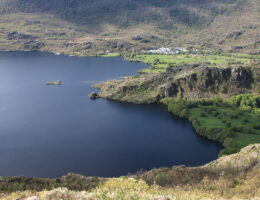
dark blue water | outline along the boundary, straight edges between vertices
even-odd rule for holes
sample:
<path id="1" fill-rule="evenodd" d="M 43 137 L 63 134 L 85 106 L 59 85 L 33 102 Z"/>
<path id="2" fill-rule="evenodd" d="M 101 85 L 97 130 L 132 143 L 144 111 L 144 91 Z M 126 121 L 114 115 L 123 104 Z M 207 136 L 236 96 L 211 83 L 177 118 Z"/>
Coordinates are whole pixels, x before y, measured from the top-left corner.
<path id="1" fill-rule="evenodd" d="M 147 170 L 156 167 L 179 165 L 201 165 L 216 158 L 221 147 L 214 143 L 196 135 L 188 122 L 175 119 L 158 105 L 136 105 L 109 101 L 100 99 L 95 101 L 90 100 L 86 95 L 94 90 L 91 85 L 98 82 L 123 76 L 136 74 L 138 70 L 147 66 L 140 63 L 132 63 L 116 58 L 97 58 L 89 57 L 83 58 L 51 55 L 46 53 L 18 52 L 0 52 L 0 176 L 11 176 L 20 175 L 42 177 L 58 177 L 69 172 L 79 173 L 89 176 L 118 176 L 136 172 L 141 169 Z M 45 81 L 62 80 L 63 86 L 46 86 Z"/>

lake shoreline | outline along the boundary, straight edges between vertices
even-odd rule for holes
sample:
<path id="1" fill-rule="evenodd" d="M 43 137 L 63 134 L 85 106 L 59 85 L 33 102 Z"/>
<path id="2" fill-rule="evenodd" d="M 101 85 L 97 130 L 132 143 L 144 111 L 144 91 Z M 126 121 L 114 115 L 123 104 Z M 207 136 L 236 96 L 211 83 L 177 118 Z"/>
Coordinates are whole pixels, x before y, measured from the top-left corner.
<path id="1" fill-rule="evenodd" d="M 76 87 L 81 89 L 80 96 L 79 98 L 73 98 L 73 99 L 78 101 L 80 97 L 80 102 L 82 101 L 83 106 L 79 111 L 85 108 L 86 112 L 84 112 L 84 116 L 90 113 L 95 113 L 100 111 L 94 106 L 103 105 L 107 105 L 112 108 L 110 113 L 114 115 L 117 111 L 119 113 L 115 115 L 120 115 L 120 116 L 114 118 L 120 118 L 121 116 L 121 109 L 128 109 L 129 117 L 133 116 L 137 119 L 143 116 L 146 118 L 143 120 L 138 120 L 138 122 L 135 122 L 135 126 L 138 125 L 136 130 L 136 134 L 130 134 L 134 136 L 127 136 L 132 142 L 128 144 L 129 150 L 134 149 L 133 151 L 138 151 L 131 147 L 137 146 L 140 151 L 146 153 L 148 156 L 142 156 L 143 154 L 139 152 L 139 155 L 142 161 L 138 166 L 134 166 L 133 169 L 129 163 L 128 167 L 124 169 L 126 170 L 121 169 L 112 171 L 113 176 L 119 175 L 117 176 L 123 175 L 128 173 L 126 172 L 135 173 L 139 169 L 143 168 L 147 170 L 151 169 L 155 167 L 156 168 L 163 166 L 167 166 L 178 165 L 184 164 L 192 166 L 197 166 L 208 162 L 215 159 L 220 149 L 220 145 L 218 145 L 203 138 L 197 136 L 193 131 L 189 123 L 185 123 L 178 120 L 175 122 L 167 112 L 161 109 L 156 105 L 142 105 L 139 107 L 133 104 L 117 104 L 116 102 L 108 101 L 104 101 L 101 99 L 99 99 L 95 102 L 89 99 L 82 99 L 82 95 L 87 98 L 87 94 L 94 90 L 90 88 L 90 83 L 86 86 L 83 85 L 78 81 L 86 79 L 92 80 L 96 76 L 91 76 L 90 72 L 86 73 L 85 71 L 81 72 L 79 67 L 79 73 L 80 75 L 77 79 L 77 76 L 72 76 L 74 82 L 70 82 L 69 79 L 71 77 L 70 73 L 64 78 L 60 75 L 66 73 L 70 69 L 56 61 L 65 60 L 66 63 L 73 63 L 75 66 L 75 61 L 79 61 L 84 70 L 88 70 L 88 69 L 97 71 L 97 75 L 102 78 L 97 78 L 98 82 L 104 80 L 107 76 L 111 77 L 108 73 L 100 74 L 100 68 L 93 67 L 93 64 L 97 62 L 104 66 L 102 69 L 110 71 L 107 65 L 112 62 L 111 66 L 114 72 L 109 73 L 114 75 L 114 73 L 118 74 L 117 76 L 113 75 L 114 78 L 121 77 L 122 73 L 127 75 L 135 75 L 138 70 L 146 66 L 142 64 L 137 64 L 125 61 L 119 58 L 113 58 L 111 62 L 110 59 L 91 58 L 87 58 L 92 67 L 88 68 L 85 68 L 85 59 L 79 59 L 76 57 L 60 56 L 56 56 L 52 54 L 43 54 L 34 52 L 31 57 L 31 58 L 34 63 L 30 68 L 30 73 L 34 73 L 32 72 L 35 71 L 39 74 L 43 74 L 44 78 L 40 77 L 38 79 L 36 75 L 35 80 L 24 78 L 20 74 L 18 76 L 22 78 L 19 82 L 23 83 L 23 79 L 24 80 L 28 80 L 28 83 L 24 82 L 26 83 L 26 87 L 33 87 L 34 92 L 33 92 L 36 96 L 32 98 L 33 102 L 36 101 L 34 104 L 38 103 L 38 96 L 46 96 L 45 101 L 45 105 L 51 104 L 49 105 L 53 107 L 52 111 L 45 114 L 36 118 L 42 118 L 41 123 L 46 120 L 45 124 L 50 124 L 50 131 L 54 128 L 58 130 L 54 133 L 49 136 L 51 137 L 44 136 L 45 134 L 41 136 L 48 140 L 60 132 L 59 129 L 65 129 L 63 128 L 56 128 L 55 125 L 56 123 L 60 123 L 59 121 L 63 121 L 63 115 L 55 115 L 55 124 L 51 119 L 54 117 L 49 116 L 55 109 L 56 106 L 61 108 L 62 103 L 56 102 L 55 98 L 59 99 L 63 99 L 66 103 L 66 107 L 68 108 L 70 112 L 74 113 L 67 104 L 67 100 L 78 94 L 71 95 L 67 92 L 63 93 L 62 91 L 70 90 L 69 88 L 73 86 L 74 87 L 73 91 L 77 91 Z M 50 175 L 48 175 L 48 171 L 42 173 L 41 171 L 42 166 L 35 167 L 37 171 L 31 176 L 46 177 L 50 176 L 53 177 L 59 176 L 68 172 L 75 172 L 70 169 L 65 171 L 64 170 L 59 173 L 51 172 L 50 170 Z M 193 147 L 197 149 L 197 151 L 193 153 L 194 157 L 195 158 L 197 157 L 199 159 L 188 159 L 190 155 L 189 153 L 184 153 L 186 154 L 179 155 L 175 148 L 182 150 L 190 140 L 194 141 L 190 147 L 191 148 Z M 83 163 L 80 168 L 76 173 L 81 173 L 87 175 L 94 175 L 102 173 L 102 174 L 98 176 L 104 177 L 109 176 L 104 172 L 97 172 L 93 171 L 93 170 L 89 172 L 85 169 Z M 23 170 L 26 174 L 25 175 L 30 177 L 30 173 L 26 169 L 20 170 L 22 172 L 16 172 L 11 169 L 9 173 L 9 168 L 2 167 L 6 175 L 12 174 L 16 175 L 22 174 Z M 57 80 L 57 79 L 62 81 L 62 87 L 46 87 L 45 83 L 49 80 Z M 152 136 L 150 139 L 150 143 L 143 143 L 141 138 L 137 141 L 130 138 L 135 136 L 137 133 L 138 137 L 142 136 L 145 141 L 145 137 L 148 133 Z M 183 145 L 170 145 L 170 141 L 174 142 L 174 138 L 184 140 L 182 139 L 185 135 L 189 138 L 183 142 Z M 23 59 L 25 61 L 27 60 L 26 56 L 30 56 L 29 52 L 24 54 L 22 53 L 14 53 L 15 57 L 20 58 L 19 65 Z M 42 62 L 37 60 L 42 57 L 45 62 L 49 56 L 53 64 L 48 64 L 49 67 L 43 67 L 47 65 Z M 149 153 L 154 146 L 158 146 L 158 151 L 153 153 L 154 156 L 158 156 L 154 158 L 150 158 Z M 82 138 L 79 142 L 78 146 L 82 146 L 82 148 L 87 148 L 85 146 L 91 146 L 91 144 L 87 144 L 90 142 L 85 142 L 86 144 L 84 146 L 84 138 Z M 117 131 L 119 135 L 120 141 L 124 138 L 123 134 L 119 134 L 119 133 L 126 129 L 124 128 L 120 131 L 120 129 L 116 129 L 116 132 L 112 129 L 112 132 L 117 133 Z M 71 138 L 68 142 L 69 145 L 71 140 L 74 141 L 73 135 L 65 132 L 65 136 Z M 83 128 L 83 129 L 79 131 L 86 132 L 90 129 L 95 127 L 94 123 L 92 126 Z M 54 138 L 55 140 L 49 142 L 55 144 L 54 147 L 62 144 Z M 163 138 L 154 140 L 153 138 L 160 137 L 159 130 L 166 136 Z M 4 52 L 4 55 L 9 55 L 6 57 L 12 61 L 12 53 L 8 54 Z M 124 72 L 123 68 L 121 69 L 122 65 L 126 65 L 128 71 L 129 68 L 129 72 Z M 48 162 L 49 158 L 42 154 L 40 150 L 38 151 L 43 155 L 42 159 Z M 75 67 L 71 67 L 72 71 L 72 75 L 76 71 L 78 75 L 78 71 Z M 121 142 L 116 145 L 120 148 L 126 146 Z M 117 156 L 132 159 L 131 155 L 123 157 L 121 154 Z M 22 72 L 26 75 L 27 74 L 25 69 L 20 72 L 21 67 L 19 67 L 19 73 Z M 97 117 L 93 116 L 89 119 L 95 121 L 101 119 L 94 119 Z M 68 116 L 68 120 L 67 125 L 69 127 L 69 131 L 71 129 L 69 125 L 71 123 Z M 20 131 L 14 131 L 14 133 L 18 133 L 24 130 L 24 128 L 20 127 Z M 202 149 L 209 149 L 208 153 L 205 154 L 201 153 L 206 151 Z M 97 157 L 102 159 L 105 155 L 98 155 L 97 153 Z M 147 126 L 141 122 L 148 120 Z M 50 72 L 49 70 L 54 71 L 50 74 L 53 74 L 52 77 L 49 76 Z M 58 71 L 54 70 L 56 65 L 59 69 Z M 82 117 L 83 118 L 76 121 L 82 121 L 86 117 Z M 24 102 L 27 102 L 27 98 L 25 95 Z M 150 120 L 156 120 L 155 123 L 148 121 Z M 168 128 L 174 130 L 169 133 Z M 166 157 L 163 159 L 159 159 L 164 155 Z M 7 71 L 11 67 L 6 66 Z M 92 104 L 88 107 L 84 104 Z M 84 136 L 84 134 L 80 134 L 80 138 Z M 32 93 L 30 89 L 28 96 Z M 52 164 L 58 162 L 53 160 Z M 27 118 L 28 117 L 24 117 L 25 123 Z M 52 156 L 59 156 L 61 153 Z M 77 104 L 76 108 L 82 104 Z M 163 124 L 163 127 L 159 128 L 161 124 Z M 149 159 L 146 161 L 145 157 L 148 157 Z M 44 73 L 38 73 L 42 71 L 42 68 Z M 41 87 L 39 89 L 35 90 L 37 87 Z M 26 105 L 21 107 L 26 108 L 27 104 Z M 155 141 L 153 146 L 151 142 Z M 164 145 L 160 147 L 160 144 L 166 144 Z M 45 91 L 40 92 L 43 88 Z M 66 94 L 70 96 L 71 97 L 66 97 Z M 29 82 L 33 81 L 33 85 Z M 121 123 L 123 124 L 126 122 L 122 121 Z M 124 152 L 123 148 L 120 152 Z M 39 67 L 37 62 L 40 62 Z M 6 147 L 5 149 L 3 146 L 4 150 L 9 148 Z M 60 65 L 63 68 L 59 68 Z M 39 100 L 41 102 L 42 97 Z M 94 110 L 92 111 L 86 111 L 88 110 Z M 155 125 L 149 125 L 150 123 Z M 148 131 L 153 127 L 151 131 Z M 145 131 L 141 130 L 145 128 Z M 172 155 L 174 158 L 176 159 L 172 159 Z M 26 168 L 25 164 L 23 168 Z M 106 127 L 105 124 L 102 126 Z M 29 61 L 30 64 L 33 63 Z M 121 119 L 124 120 L 125 117 Z M 88 132 L 93 132 L 92 130 Z M 111 151 L 114 149 L 112 147 Z M 15 154 L 13 155 L 15 159 Z M 66 166 L 68 164 L 63 164 Z M 53 105 L 56 105 L 54 108 Z M 110 127 L 109 124 L 107 127 Z M 38 145 L 35 146 L 38 148 Z M 64 97 L 61 95 L 65 95 Z M 6 120 L 8 121 L 8 117 Z M 106 145 L 105 143 L 102 145 Z M 63 148 L 62 146 L 59 148 Z M 119 166 L 121 166 L 119 162 Z M 84 87 L 86 90 L 85 92 Z M 160 123 L 157 125 L 155 124 Z M 16 126 L 19 127 L 20 125 Z M 33 137 L 34 135 L 30 136 Z M 117 158 L 116 156 L 113 157 Z M 86 74 L 86 76 L 83 75 Z M 64 111 L 61 112 L 64 113 Z M 66 155 L 66 153 L 63 154 Z"/>
<path id="2" fill-rule="evenodd" d="M 119 57 L 128 61 L 136 63 L 144 63 L 149 65 L 149 63 L 138 60 L 132 59 L 127 53 L 125 54 L 107 54 L 85 55 L 81 54 L 77 55 L 76 54 L 72 56 L 83 57 Z M 96 92 L 92 93 L 95 94 L 95 99 L 98 98 L 102 98 L 111 100 L 115 101 L 124 102 L 125 100 L 121 101 L 123 100 L 116 98 L 112 97 L 112 98 L 108 95 L 109 96 L 100 95 L 100 91 L 102 91 L 101 87 L 102 87 L 103 82 L 100 83 L 94 86 L 94 87 L 99 89 L 99 93 L 94 93 Z M 157 98 L 153 96 L 151 100 L 145 100 L 141 102 L 135 101 L 135 100 L 130 103 L 139 104 L 148 104 L 156 102 L 162 105 L 164 105 L 159 101 L 154 101 L 154 98 Z M 53 52 L 45 51 L 34 51 L 37 52 L 50 53 L 58 56 L 60 55 L 71 56 L 73 55 L 64 52 L 62 53 Z M 191 123 L 193 128 L 194 128 L 196 134 L 201 135 L 199 136 L 205 137 L 192 123 L 192 120 L 189 120 L 188 116 L 186 119 Z M 223 145 L 223 142 L 221 142 L 217 141 L 222 145 Z M 180 118 L 182 118 L 178 115 L 174 115 L 176 116 Z M 16 52 L 14 51 L 6 51 L 9 52 Z M 117 84 L 116 81 L 115 83 L 111 83 L 113 84 Z M 27 52 L 32 52 L 30 51 L 24 51 Z M 207 139 L 211 140 L 210 139 L 206 137 Z M 145 69 L 141 70 L 144 71 Z M 149 74 L 148 72 L 147 74 Z M 127 76 L 126 78 L 128 78 Z M 130 76 L 129 78 L 131 78 Z M 225 98 L 227 98 L 226 96 Z M 128 56 L 125 56 L 126 55 Z M 151 68 L 151 65 L 150 66 Z M 146 73 L 145 74 L 146 76 Z M 109 81 L 108 82 L 109 84 Z"/>
<path id="3" fill-rule="evenodd" d="M 121 57 L 119 58 L 125 59 L 132 62 L 136 62 L 139 63 L 143 61 L 137 60 L 136 61 L 131 58 L 128 58 L 128 56 L 124 56 L 125 54 L 122 55 L 118 54 L 114 54 L 111 56 L 110 55 L 110 54 L 101 54 L 97 55 L 74 55 L 78 57 L 116 57 L 120 56 Z M 149 100 L 145 100 L 141 102 L 135 101 L 135 100 L 131 103 L 138 104 L 146 104 L 155 103 L 154 98 L 156 98 L 157 97 L 152 97 L 151 101 Z M 121 100 L 117 98 L 112 97 L 112 99 L 108 94 L 108 97 L 103 95 L 101 95 L 97 93 L 95 97 L 96 98 L 101 98 L 113 100 L 119 100 L 119 103 Z M 71 56 L 69 55 L 71 54 L 62 53 L 52 52 L 48 52 L 48 51 L 45 53 L 50 53 L 58 56 L 61 55 Z M 103 82 L 102 82 L 99 84 L 98 84 L 93 87 L 96 87 L 100 90 L 102 91 L 102 89 L 101 89 Z M 197 128 L 193 126 L 193 127 L 196 131 L 195 132 L 199 135 L 203 135 L 196 129 Z M 192 124 L 191 122 L 192 121 L 187 118 L 188 121 Z M 113 84 L 117 84 L 116 81 L 115 83 L 111 83 Z M 221 144 L 223 145 L 224 144 L 220 142 L 220 144 Z M 12 51 L 7 51 L 10 52 L 14 52 Z M 31 52 L 29 51 L 24 51 L 27 52 Z M 143 62 L 147 64 L 149 63 Z M 179 117 L 178 115 L 175 116 Z M 38 52 L 42 52 L 42 51 L 40 51 Z M 101 86 L 100 88 L 100 84 L 101 84 Z M 123 103 L 124 101 L 124 100 L 122 101 Z M 35 51 L 37 52 L 39 51 Z"/>
<path id="4" fill-rule="evenodd" d="M 106 178 L 86 176 L 70 173 L 65 176 L 58 178 L 31 178 L 23 176 L 2 176 L 0 180 L 0 190 L 4 196 L 17 191 L 21 192 L 27 190 L 33 191 L 35 192 L 45 190 L 52 190 L 55 188 L 66 188 L 72 191 L 84 191 L 89 192 L 101 187 L 108 182 L 113 181 L 119 181 L 119 182 L 131 180 L 142 181 L 146 184 L 151 185 L 156 184 L 162 187 L 172 187 L 173 184 L 179 187 L 187 187 L 184 185 L 190 184 L 194 185 L 198 184 L 198 187 L 202 187 L 200 185 L 206 176 L 214 184 L 218 181 L 222 181 L 221 176 L 226 173 L 227 182 L 235 180 L 238 177 L 242 176 L 244 172 L 250 166 L 252 170 L 255 166 L 250 162 L 256 163 L 260 157 L 254 157 L 255 153 L 259 151 L 259 145 L 254 145 L 243 148 L 240 153 L 230 155 L 219 158 L 204 165 L 196 167 L 181 166 L 165 167 L 160 167 L 146 171 L 143 171 L 129 175 L 116 178 Z M 174 174 L 182 174 L 182 177 L 188 177 L 189 181 L 188 182 L 182 178 L 175 177 Z M 157 102 L 158 106 L 169 106 L 166 104 L 161 102 Z M 192 119 L 188 117 L 184 117 L 185 121 L 188 120 L 191 124 Z M 226 164 L 224 160 L 228 159 L 233 164 Z M 183 118 L 182 115 L 173 114 L 178 117 Z M 247 163 L 250 156 L 252 158 L 249 163 Z M 231 169 L 232 171 L 232 176 L 229 176 Z M 246 173 L 255 173 L 250 171 Z M 197 178 L 193 178 L 195 174 Z M 172 113 L 169 109 L 168 112 Z M 199 132 L 195 131 L 198 135 Z"/>

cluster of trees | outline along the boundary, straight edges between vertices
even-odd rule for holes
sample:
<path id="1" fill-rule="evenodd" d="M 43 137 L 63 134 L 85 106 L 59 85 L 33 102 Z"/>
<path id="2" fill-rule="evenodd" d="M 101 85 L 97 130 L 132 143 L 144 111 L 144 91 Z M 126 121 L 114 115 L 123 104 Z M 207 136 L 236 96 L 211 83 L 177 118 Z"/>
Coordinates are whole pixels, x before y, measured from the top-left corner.
<path id="1" fill-rule="evenodd" d="M 186 101 L 180 100 L 170 103 L 168 106 L 168 110 L 175 115 L 180 117 L 190 119 L 188 120 L 192 122 L 192 125 L 197 133 L 211 140 L 217 141 L 223 144 L 225 148 L 220 154 L 222 155 L 227 154 L 235 153 L 239 150 L 236 146 L 234 139 L 231 137 L 234 137 L 236 132 L 237 132 L 241 131 L 241 127 L 232 127 L 231 124 L 228 128 L 228 122 L 226 128 L 210 128 L 206 126 L 201 124 L 201 122 L 197 119 L 190 116 L 189 115 L 189 109 L 193 107 L 195 107 L 199 105 L 212 105 L 218 103 L 211 100 L 201 100 L 188 102 Z M 207 112 L 211 112 L 210 110 Z"/>
<path id="2" fill-rule="evenodd" d="M 201 99 L 187 100 L 189 101 L 180 98 L 176 99 L 173 99 L 165 100 L 165 104 L 169 105 L 168 106 L 168 110 L 174 114 L 179 115 L 180 111 L 180 110 L 194 108 L 201 106 L 211 106 L 211 105 L 223 107 L 232 107 L 233 105 L 229 102 L 217 97 L 218 98 L 205 99 Z M 185 119 L 185 116 L 184 117 Z"/>
<path id="3" fill-rule="evenodd" d="M 231 98 L 231 102 L 235 105 L 241 107 L 259 108 L 260 108 L 260 95 L 244 94 L 239 94 L 241 95 L 234 96 Z"/>
<path id="4" fill-rule="evenodd" d="M 181 118 L 189 119 L 197 133 L 208 138 L 209 139 L 217 141 L 223 144 L 225 148 L 220 155 L 234 153 L 240 149 L 236 145 L 234 138 L 238 133 L 254 134 L 260 129 L 260 125 L 250 123 L 249 119 L 245 118 L 245 113 L 247 113 L 247 110 L 239 109 L 239 107 L 260 108 L 260 96 L 253 95 L 249 94 L 244 94 L 242 95 L 238 95 L 233 97 L 229 100 L 224 100 L 220 98 L 205 99 L 191 100 L 188 101 L 180 98 L 174 99 L 165 99 L 164 103 L 168 105 L 168 111 L 177 116 Z M 200 122 L 209 117 L 213 117 L 221 122 L 225 126 L 221 127 L 210 127 Z M 201 110 L 200 116 L 194 116 L 190 114 L 190 109 L 199 107 Z M 241 119 L 241 125 L 234 126 L 231 122 L 231 120 Z M 232 113 L 228 113 L 224 111 L 224 113 L 220 112 L 219 108 L 223 108 L 232 109 Z M 225 118 L 229 117 L 230 121 Z"/>

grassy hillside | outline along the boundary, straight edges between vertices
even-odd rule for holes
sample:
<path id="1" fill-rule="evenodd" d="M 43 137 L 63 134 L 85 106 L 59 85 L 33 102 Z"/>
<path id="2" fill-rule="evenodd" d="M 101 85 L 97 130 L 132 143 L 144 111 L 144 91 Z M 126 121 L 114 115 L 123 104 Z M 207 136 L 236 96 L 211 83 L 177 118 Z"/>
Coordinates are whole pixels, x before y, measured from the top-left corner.
<path id="1" fill-rule="evenodd" d="M 221 49 L 227 51 L 241 51 L 245 52 L 258 53 L 260 43 L 259 38 L 260 18 L 259 14 L 260 6 L 257 0 L 231 0 L 227 1 L 221 0 L 187 0 L 183 1 L 179 0 L 103 0 L 96 1 L 84 0 L 55 0 L 51 1 L 37 0 L 0 0 L 0 46 L 1 50 L 30 50 L 57 51 L 66 53 L 82 55 L 112 52 L 137 51 L 143 49 L 157 48 L 162 46 L 175 47 L 177 46 L 212 49 Z M 32 43 L 40 42 L 42 45 L 27 45 L 28 39 L 18 39 L 6 40 L 7 33 L 16 31 L 36 37 Z"/>

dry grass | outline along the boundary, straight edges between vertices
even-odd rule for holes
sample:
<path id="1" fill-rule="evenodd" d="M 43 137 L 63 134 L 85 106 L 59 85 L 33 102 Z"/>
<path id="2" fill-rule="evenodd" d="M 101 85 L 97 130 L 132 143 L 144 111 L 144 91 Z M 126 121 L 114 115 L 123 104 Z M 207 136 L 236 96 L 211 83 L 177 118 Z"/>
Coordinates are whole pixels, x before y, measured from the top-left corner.
<path id="1" fill-rule="evenodd" d="M 152 183 L 147 180 L 147 176 L 143 175 L 134 178 L 126 177 L 108 179 L 90 191 L 72 191 L 65 188 L 58 188 L 48 191 L 33 192 L 33 191 L 16 192 L 9 194 L 2 194 L 2 200 L 12 200 L 16 199 L 23 200 L 28 200 L 28 197 L 35 197 L 31 200 L 118 200 L 260 200 L 260 167 L 259 163 L 260 157 L 260 144 L 247 147 L 243 149 L 239 153 L 225 157 L 202 167 L 188 168 L 159 169 L 148 172 L 150 179 L 154 174 L 158 179 L 158 174 L 168 178 L 172 181 L 172 185 L 159 186 L 156 179 Z M 197 173 L 207 169 L 207 173 Z M 250 159 L 250 163 L 246 161 Z"/>
<path id="2" fill-rule="evenodd" d="M 205 178 L 200 186 L 190 186 L 170 188 L 163 188 L 156 185 L 149 186 L 144 181 L 127 178 L 118 178 L 110 179 L 101 186 L 91 192 L 84 192 L 70 191 L 65 188 L 59 188 L 49 191 L 44 191 L 35 193 L 33 192 L 27 191 L 20 193 L 13 193 L 2 198 L 4 200 L 15 200 L 13 199 L 25 200 L 29 197 L 38 197 L 35 199 L 44 200 L 58 200 L 62 199 L 71 200 L 137 200 L 206 200 L 238 200 L 247 199 L 258 200 L 260 196 L 259 184 L 260 176 L 256 174 L 258 171 L 248 176 L 245 181 L 232 189 L 227 189 L 230 183 L 224 178 L 214 182 L 210 182 L 209 179 Z M 215 186 L 215 190 L 211 188 Z"/>

